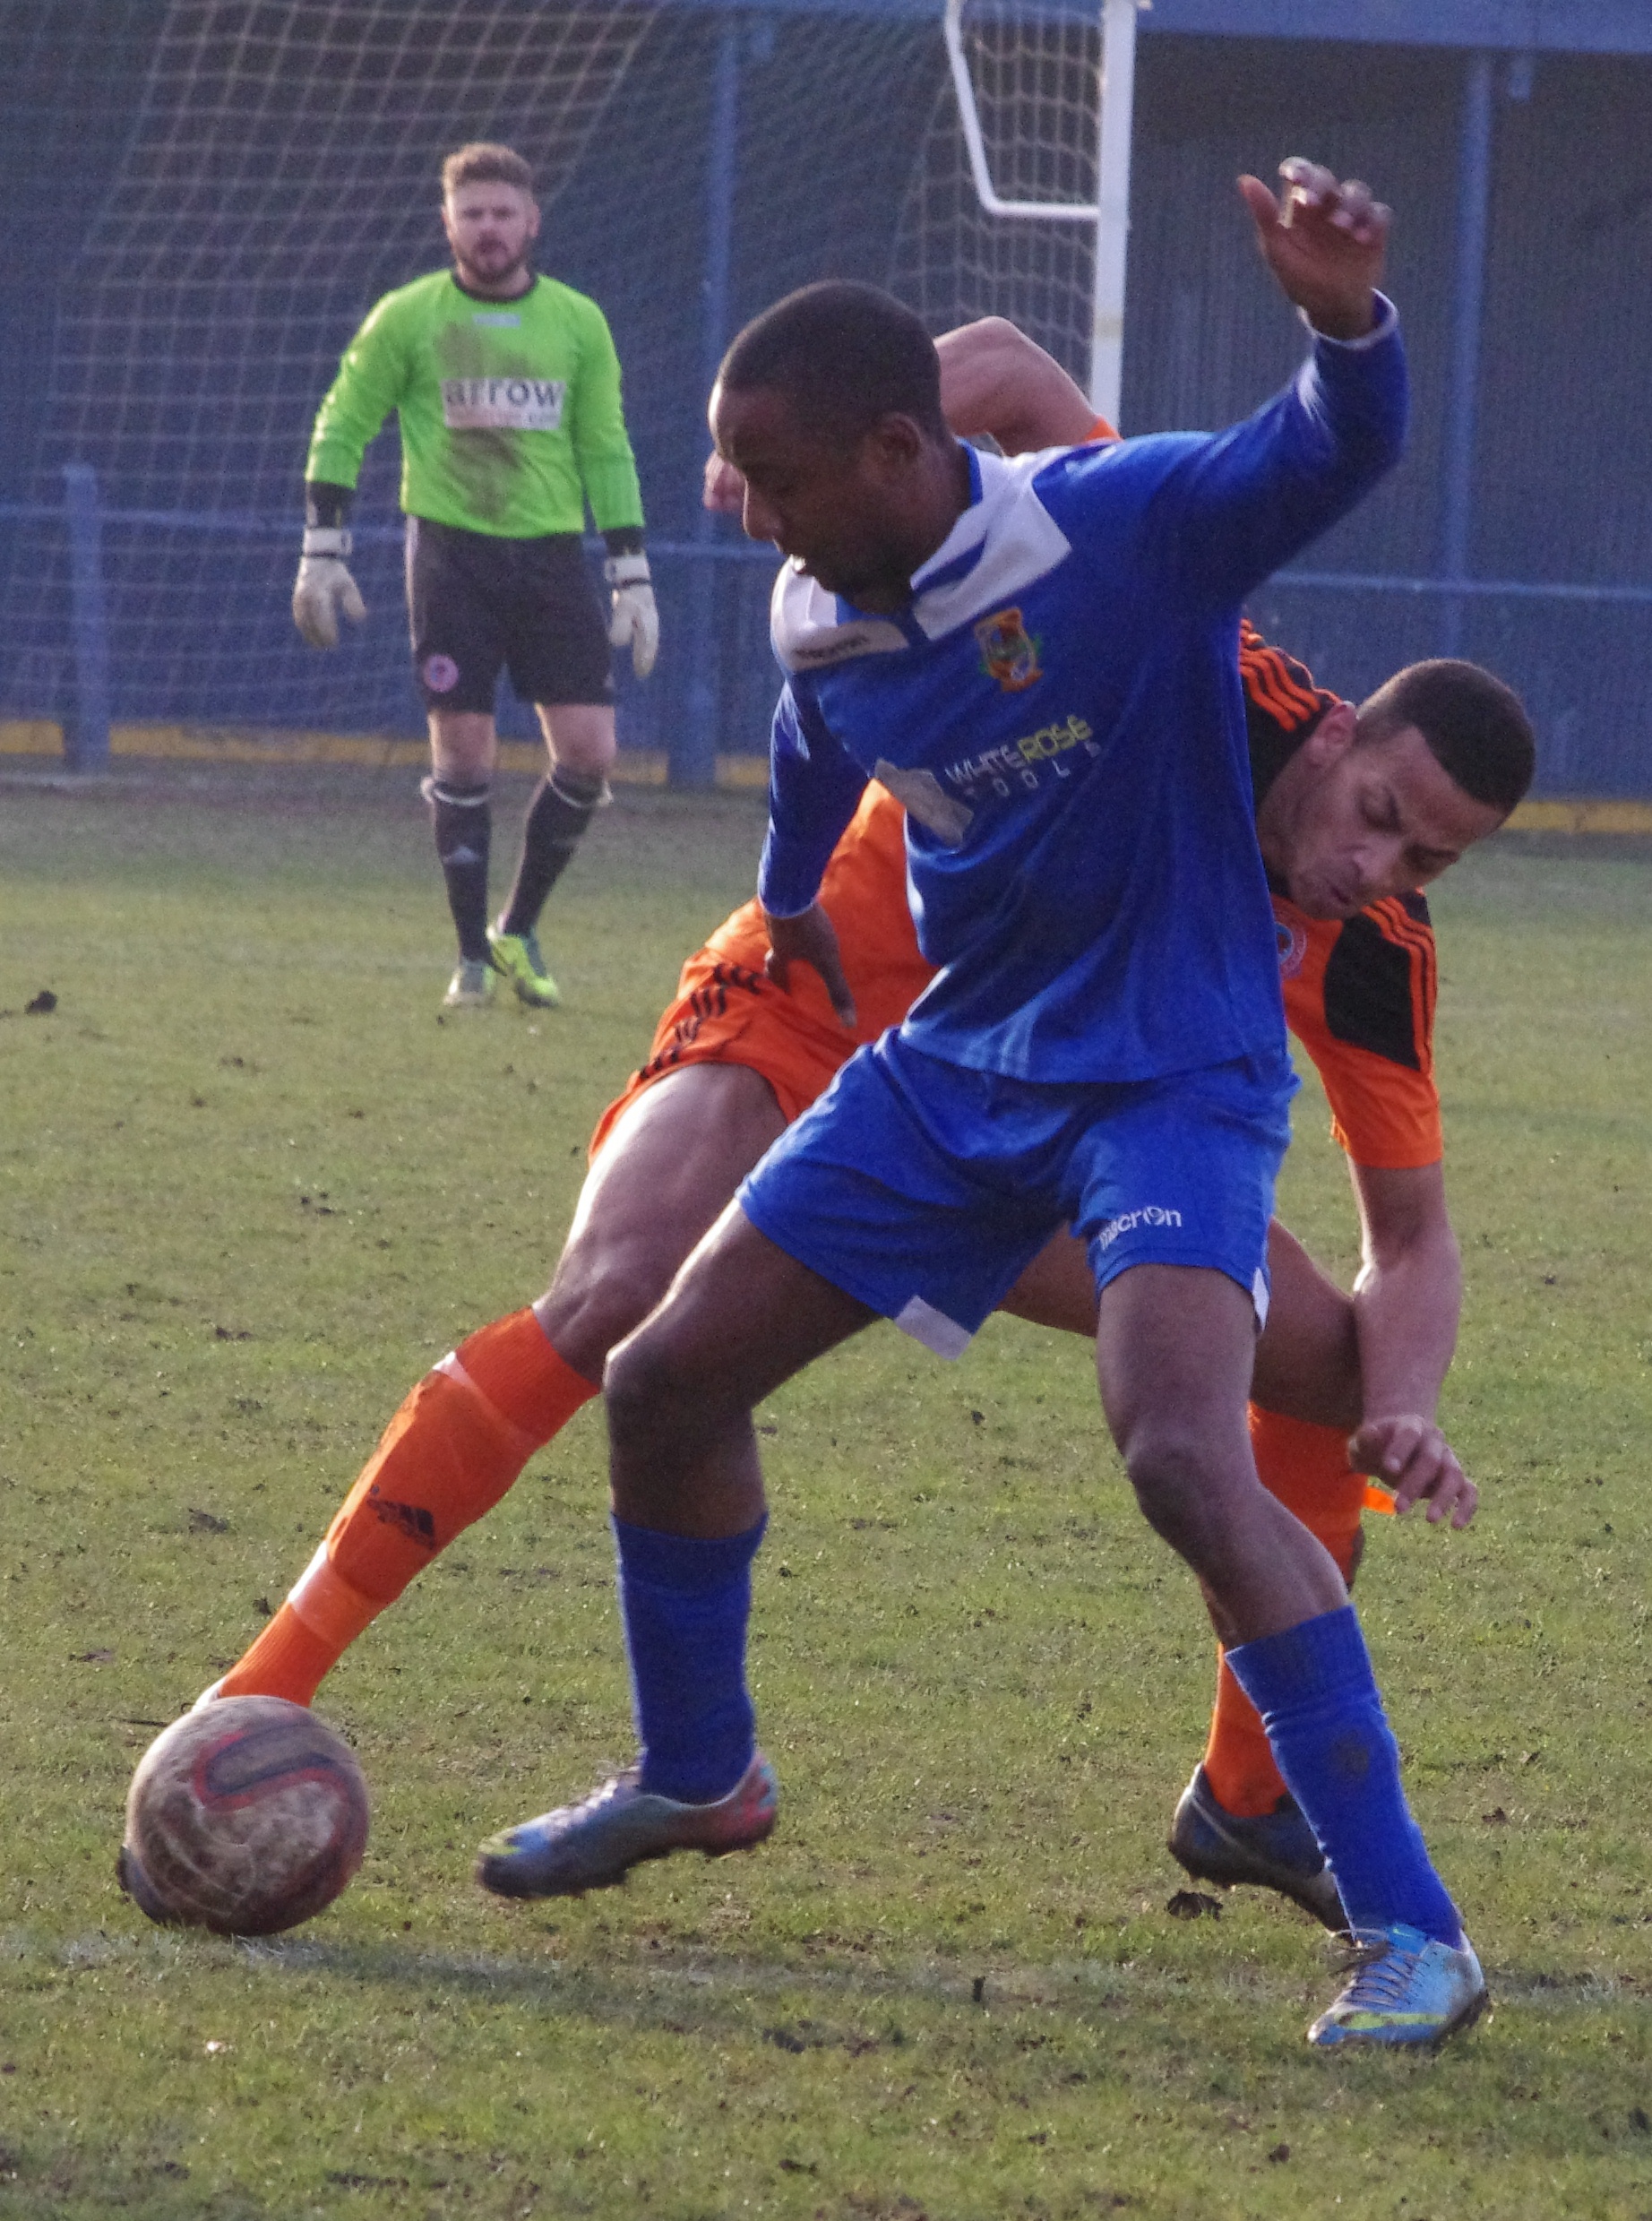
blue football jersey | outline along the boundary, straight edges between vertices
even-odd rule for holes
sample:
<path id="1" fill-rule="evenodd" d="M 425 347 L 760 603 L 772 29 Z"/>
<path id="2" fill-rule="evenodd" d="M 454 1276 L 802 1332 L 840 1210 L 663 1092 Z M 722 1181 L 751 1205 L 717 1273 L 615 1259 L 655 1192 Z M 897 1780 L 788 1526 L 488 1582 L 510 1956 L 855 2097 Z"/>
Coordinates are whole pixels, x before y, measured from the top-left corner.
<path id="1" fill-rule="evenodd" d="M 923 952 L 941 969 L 903 1028 L 914 1046 L 949 1061 L 1028 1080 L 1133 1081 L 1279 1050 L 1284 1030 L 1272 910 L 1256 839 L 1236 650 L 1243 597 L 1355 504 L 1398 457 L 1407 407 L 1404 356 L 1390 308 L 1375 335 L 1352 346 L 1320 340 L 1295 382 L 1245 423 L 1217 435 L 1163 435 L 1005 460 L 971 453 L 972 500 L 893 616 L 862 614 L 787 564 L 774 589 L 771 636 L 787 680 L 776 713 L 771 746 L 770 818 L 758 891 L 777 915 L 804 909 L 869 776 L 887 785 L 908 811 L 908 891 Z"/>

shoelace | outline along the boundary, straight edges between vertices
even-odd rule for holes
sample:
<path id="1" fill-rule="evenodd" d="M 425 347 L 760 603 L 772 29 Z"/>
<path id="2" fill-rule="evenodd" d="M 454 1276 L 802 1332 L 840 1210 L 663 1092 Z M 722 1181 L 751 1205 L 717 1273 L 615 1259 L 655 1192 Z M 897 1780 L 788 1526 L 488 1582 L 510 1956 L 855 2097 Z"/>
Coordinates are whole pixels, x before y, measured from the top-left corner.
<path id="1" fill-rule="evenodd" d="M 634 1781 L 634 1773 L 628 1773 L 607 1780 L 583 1800 L 569 1807 L 558 1808 L 542 1817 L 547 1822 L 566 1818 L 569 1822 L 592 1813 L 617 1796 L 621 1791 Z M 528 1821 L 513 1833 L 526 1839 L 540 1823 Z"/>
<path id="2" fill-rule="evenodd" d="M 1415 1967 L 1416 1955 L 1402 1950 L 1385 1939 L 1367 1944 L 1355 1944 L 1346 1958 L 1343 1970 L 1354 1976 L 1342 2001 L 1349 2005 L 1381 2010 L 1399 2004 Z"/>

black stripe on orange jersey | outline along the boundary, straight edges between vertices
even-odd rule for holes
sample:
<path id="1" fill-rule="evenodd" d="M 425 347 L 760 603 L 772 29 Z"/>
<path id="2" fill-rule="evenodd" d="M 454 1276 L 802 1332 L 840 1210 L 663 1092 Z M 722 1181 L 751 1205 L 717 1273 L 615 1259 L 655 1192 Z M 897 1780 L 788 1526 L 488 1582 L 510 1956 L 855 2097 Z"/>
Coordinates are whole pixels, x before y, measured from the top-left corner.
<path id="1" fill-rule="evenodd" d="M 1414 954 L 1413 989 L 1415 1036 L 1425 1059 L 1431 1055 L 1438 981 L 1436 946 L 1426 900 L 1420 892 L 1415 891 L 1373 906 L 1386 933 L 1398 943 L 1409 949 Z"/>
<path id="2" fill-rule="evenodd" d="M 1248 620 L 1241 621 L 1239 667 L 1247 694 L 1289 734 L 1314 722 L 1339 699 L 1334 693 L 1319 687 L 1306 667 L 1265 640 Z"/>
<path id="3" fill-rule="evenodd" d="M 1326 963 L 1322 990 L 1325 1021 L 1331 1037 L 1412 1071 L 1427 1070 L 1435 991 L 1435 956 L 1426 902 L 1419 893 L 1383 900 L 1346 922 Z"/>

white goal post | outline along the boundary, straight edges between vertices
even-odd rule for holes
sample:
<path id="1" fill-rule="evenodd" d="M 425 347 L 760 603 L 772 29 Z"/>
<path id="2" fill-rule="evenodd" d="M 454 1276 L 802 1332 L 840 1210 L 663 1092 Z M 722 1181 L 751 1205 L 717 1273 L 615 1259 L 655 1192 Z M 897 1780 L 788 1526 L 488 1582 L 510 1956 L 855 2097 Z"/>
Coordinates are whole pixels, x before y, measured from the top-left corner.
<path id="1" fill-rule="evenodd" d="M 1096 202 L 1011 200 L 1000 196 L 993 181 L 963 31 L 963 0 L 946 0 L 942 26 L 974 189 L 985 214 L 1012 220 L 1088 224 L 1095 228 L 1089 396 L 1098 414 L 1119 422 L 1129 205 L 1136 17 L 1140 0 L 1100 0 L 1101 62 L 1097 116 Z"/>

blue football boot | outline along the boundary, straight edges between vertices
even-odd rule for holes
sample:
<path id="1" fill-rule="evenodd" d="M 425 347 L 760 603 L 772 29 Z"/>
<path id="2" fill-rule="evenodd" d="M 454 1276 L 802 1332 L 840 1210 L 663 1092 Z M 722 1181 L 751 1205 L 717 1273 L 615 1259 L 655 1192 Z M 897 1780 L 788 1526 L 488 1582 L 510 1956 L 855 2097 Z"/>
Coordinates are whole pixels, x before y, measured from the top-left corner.
<path id="1" fill-rule="evenodd" d="M 1343 1932 L 1348 1924 L 1333 1878 L 1314 1836 L 1298 1805 L 1286 1795 L 1269 1814 L 1240 1817 L 1228 1812 L 1217 1800 L 1201 1764 L 1177 1805 L 1166 1847 L 1191 1877 L 1228 1886 L 1244 1884 L 1269 1889 L 1291 1898 L 1330 1931 Z"/>
<path id="2" fill-rule="evenodd" d="M 475 1876 L 482 1888 L 514 1898 L 572 1895 L 620 1883 L 632 1866 L 681 1850 L 697 1850 L 714 1857 L 760 1843 L 772 1831 L 778 1813 L 778 1785 L 770 1764 L 759 1751 L 736 1786 L 723 1798 L 710 1803 L 683 1803 L 643 1789 L 634 1768 L 610 1780 L 581 1803 L 550 1812 L 490 1838 L 479 1849 Z"/>
<path id="3" fill-rule="evenodd" d="M 1316 2047 L 1437 2045 L 1476 2020 L 1490 2004 L 1480 1963 L 1465 1936 L 1455 1949 L 1405 1924 L 1354 1932 L 1348 1981 L 1332 2005 L 1310 2026 L 1307 2041 Z"/>

